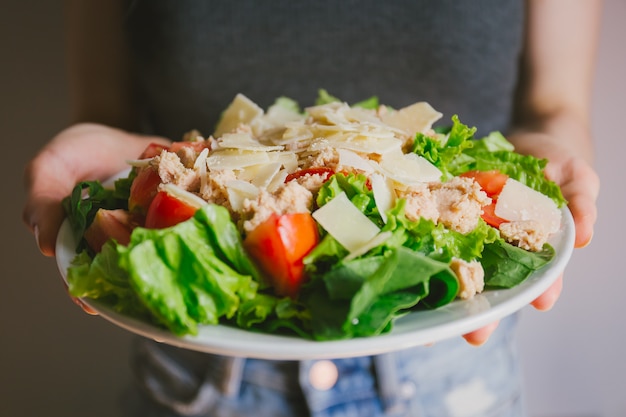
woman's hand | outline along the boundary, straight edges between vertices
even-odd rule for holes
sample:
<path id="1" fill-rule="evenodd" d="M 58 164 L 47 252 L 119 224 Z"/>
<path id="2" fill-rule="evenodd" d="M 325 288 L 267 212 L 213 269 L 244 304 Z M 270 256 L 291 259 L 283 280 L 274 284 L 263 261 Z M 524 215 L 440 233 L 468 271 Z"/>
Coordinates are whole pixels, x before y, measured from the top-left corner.
<path id="1" fill-rule="evenodd" d="M 549 179 L 559 184 L 573 217 L 575 225 L 575 248 L 581 248 L 589 244 L 593 236 L 593 231 L 597 216 L 597 210 L 596 203 L 600 187 L 600 180 L 592 165 L 592 150 L 587 146 L 576 146 L 575 141 L 566 137 L 544 133 L 520 132 L 509 137 L 518 152 L 528 154 L 547 159 L 546 174 Z"/>
<path id="2" fill-rule="evenodd" d="M 597 216 L 596 201 L 599 193 L 600 183 L 599 178 L 591 164 L 591 152 L 587 147 L 575 146 L 564 138 L 544 133 L 518 131 L 508 138 L 514 143 L 517 152 L 534 155 L 539 158 L 545 158 L 549 161 L 546 167 L 546 176 L 560 186 L 573 217 L 575 226 L 575 248 L 581 248 L 589 244 L 593 236 L 593 231 Z M 546 311 L 552 308 L 560 296 L 563 286 L 563 274 L 547 290 L 530 304 L 540 311 Z M 473 345 L 480 345 L 486 342 L 491 334 L 497 327 L 497 323 L 493 323 L 463 336 L 467 342 Z"/>
<path id="3" fill-rule="evenodd" d="M 54 256 L 56 237 L 64 216 L 61 202 L 71 191 L 77 182 L 84 180 L 105 180 L 127 167 L 126 160 L 137 158 L 150 142 L 170 143 L 163 138 L 142 136 L 97 124 L 77 124 L 61 132 L 40 151 L 28 164 L 25 171 L 25 182 L 27 197 L 23 212 L 23 220 L 28 228 L 33 232 L 40 250 L 45 256 Z"/>

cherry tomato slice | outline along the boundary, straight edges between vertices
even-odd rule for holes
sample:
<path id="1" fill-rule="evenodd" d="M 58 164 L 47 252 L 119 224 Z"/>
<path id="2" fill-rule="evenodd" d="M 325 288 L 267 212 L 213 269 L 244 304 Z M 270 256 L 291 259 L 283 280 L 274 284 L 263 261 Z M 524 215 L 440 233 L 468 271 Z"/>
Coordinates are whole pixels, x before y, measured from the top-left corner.
<path id="1" fill-rule="evenodd" d="M 499 195 L 509 176 L 496 170 L 492 170 L 490 171 L 469 171 L 462 174 L 459 176 L 472 178 L 479 183 L 482 189 L 486 192 L 489 197 L 493 198 Z"/>
<path id="2" fill-rule="evenodd" d="M 161 144 L 155 143 L 150 143 L 142 153 L 139 158 L 140 159 L 147 159 L 152 158 L 158 155 L 160 155 L 163 150 L 168 150 L 170 149 L 166 146 Z"/>
<path id="3" fill-rule="evenodd" d="M 480 185 L 482 190 L 492 199 L 492 203 L 482 207 L 482 213 L 481 217 L 490 225 L 496 228 L 498 228 L 501 224 L 506 222 L 506 220 L 499 217 L 495 214 L 495 208 L 498 197 L 508 179 L 508 175 L 502 173 L 496 170 L 492 170 L 490 171 L 471 171 L 461 174 L 462 177 L 466 177 L 473 178 Z"/>
<path id="4" fill-rule="evenodd" d="M 152 201 L 147 212 L 145 224 L 145 228 L 154 228 L 159 229 L 173 226 L 192 217 L 198 208 L 192 206 L 164 191 L 159 191 Z"/>
<path id="5" fill-rule="evenodd" d="M 130 193 L 128 203 L 129 211 L 133 213 L 145 215 L 152 201 L 156 195 L 161 179 L 157 172 L 154 168 L 148 166 L 140 169 L 137 175 L 133 181 L 130 188 Z"/>
<path id="6" fill-rule="evenodd" d="M 322 175 L 325 181 L 326 180 L 335 173 L 331 168 L 323 167 L 311 167 L 313 168 L 302 169 L 294 172 L 286 176 L 285 182 L 287 182 L 303 177 L 307 175 Z"/>
<path id="7" fill-rule="evenodd" d="M 277 295 L 284 296 L 296 297 L 305 279 L 303 259 L 318 242 L 318 235 L 317 224 L 309 213 L 296 213 L 280 215 L 274 214 L 247 235 L 244 241 L 244 245 L 248 252 L 266 274 L 269 282 L 274 288 Z"/>

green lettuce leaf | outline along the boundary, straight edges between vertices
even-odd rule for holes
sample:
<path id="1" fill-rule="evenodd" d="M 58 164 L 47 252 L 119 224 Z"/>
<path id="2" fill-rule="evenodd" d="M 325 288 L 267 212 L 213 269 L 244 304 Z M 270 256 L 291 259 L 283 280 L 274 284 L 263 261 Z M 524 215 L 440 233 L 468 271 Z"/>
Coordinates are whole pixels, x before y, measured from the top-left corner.
<path id="1" fill-rule="evenodd" d="M 547 161 L 530 155 L 523 155 L 515 152 L 514 147 L 500 132 L 494 132 L 480 139 L 474 137 L 476 129 L 468 127 L 460 122 L 457 116 L 452 117 L 452 126 L 448 129 L 444 129 L 433 135 L 417 134 L 413 144 L 412 151 L 424 157 L 436 166 L 442 171 L 442 179 L 446 180 L 471 170 L 487 171 L 492 170 L 497 170 L 552 198 L 560 208 L 567 203 L 562 194 L 559 186 L 546 178 L 544 171 Z"/>
<path id="2" fill-rule="evenodd" d="M 387 222 L 382 230 L 393 232 L 392 237 L 384 244 L 389 247 L 404 246 L 443 262 L 449 262 L 454 258 L 459 258 L 468 261 L 472 261 L 481 257 L 485 244 L 498 239 L 498 232 L 480 219 L 476 228 L 467 234 L 463 234 L 446 228 L 441 224 L 436 224 L 432 221 L 424 218 L 414 221 L 407 219 L 404 212 L 405 200 L 400 199 L 394 208 L 387 213 L 388 217 Z"/>
<path id="3" fill-rule="evenodd" d="M 417 134 L 413 143 L 412 152 L 416 153 L 424 157 L 441 170 L 442 174 L 442 179 L 446 180 L 455 175 L 451 170 L 451 167 L 464 161 L 466 158 L 464 154 L 465 150 L 474 146 L 473 140 L 476 128 L 471 128 L 461 123 L 457 115 L 452 116 L 452 126 L 444 133 L 437 133 L 433 136 L 420 133 Z"/>
<path id="4" fill-rule="evenodd" d="M 253 264 L 245 255 L 240 237 L 225 208 L 214 205 L 208 205 L 198 210 L 193 218 L 170 228 L 162 229 L 150 229 L 138 228 L 133 231 L 128 247 L 109 242 L 103 251 L 95 256 L 92 261 L 84 254 L 68 271 L 70 291 L 75 296 L 110 300 L 114 297 L 114 307 L 119 310 L 129 311 L 128 305 L 137 305 L 150 312 L 154 320 L 179 335 L 197 332 L 197 324 L 217 324 L 219 320 L 233 318 L 242 302 L 255 298 L 259 285 L 255 278 L 259 276 Z"/>
<path id="5" fill-rule="evenodd" d="M 119 257 L 115 242 L 109 241 L 103 247 L 99 255 L 92 259 L 86 251 L 80 252 L 74 259 L 68 269 L 67 278 L 69 294 L 74 297 L 91 299 L 101 301 L 119 313 L 152 321 L 148 310 L 136 294 L 129 281 L 127 272 L 118 265 Z"/>
<path id="6" fill-rule="evenodd" d="M 72 230 L 72 235 L 77 245 L 77 253 L 88 247 L 83 238 L 85 230 L 91 225 L 96 213 L 99 209 L 114 209 L 118 208 L 127 209 L 128 195 L 130 189 L 127 182 L 121 181 L 115 182 L 120 188 L 109 189 L 104 187 L 99 181 L 84 181 L 78 183 L 73 189 L 71 194 L 62 200 L 62 205 Z"/>
<path id="7" fill-rule="evenodd" d="M 319 89 L 318 92 L 318 96 L 315 101 L 315 105 L 322 105 L 331 103 L 336 102 L 342 102 L 344 101 L 332 95 L 325 89 Z M 351 104 L 351 106 L 363 108 L 368 109 L 377 109 L 380 105 L 378 97 L 374 96 L 365 99 Z"/>
<path id="8" fill-rule="evenodd" d="M 371 220 L 376 224 L 382 226 L 382 219 L 376 205 L 373 192 L 369 188 L 368 183 L 368 179 L 365 175 L 351 173 L 347 174 L 341 173 L 336 173 L 325 182 L 320 189 L 315 203 L 320 207 L 324 205 L 338 195 L 344 192 L 350 201 Z"/>
<path id="9" fill-rule="evenodd" d="M 339 263 L 310 286 L 305 289 L 304 302 L 311 310 L 311 325 L 314 337 L 319 340 L 372 336 L 389 330 L 394 319 L 404 314 L 423 300 L 425 306 L 432 307 L 446 304 L 456 297 L 458 289 L 458 281 L 446 263 L 440 262 L 406 248 L 401 247 L 382 256 L 370 256 Z"/>
<path id="10" fill-rule="evenodd" d="M 518 285 L 526 279 L 529 275 L 543 267 L 552 260 L 555 255 L 554 249 L 550 245 L 546 244 L 542 250 L 538 252 L 530 252 L 507 243 L 503 239 L 499 239 L 494 242 L 486 245 L 484 253 L 481 262 L 485 271 L 485 284 L 486 288 L 512 288 Z"/>

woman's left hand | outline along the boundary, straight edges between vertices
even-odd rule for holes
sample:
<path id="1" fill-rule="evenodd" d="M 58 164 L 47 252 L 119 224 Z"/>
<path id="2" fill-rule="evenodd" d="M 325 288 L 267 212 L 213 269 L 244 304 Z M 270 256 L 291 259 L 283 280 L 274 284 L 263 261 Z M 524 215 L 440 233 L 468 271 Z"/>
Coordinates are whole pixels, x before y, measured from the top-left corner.
<path id="1" fill-rule="evenodd" d="M 580 152 L 580 148 L 574 147 L 562 138 L 558 138 L 544 133 L 528 132 L 519 132 L 508 138 L 515 144 L 517 152 L 533 155 L 540 158 L 546 158 L 549 162 L 546 167 L 546 174 L 548 178 L 559 184 L 573 217 L 575 226 L 575 248 L 581 248 L 587 246 L 592 240 L 594 227 L 597 217 L 596 201 L 599 193 L 600 183 L 599 178 L 592 166 L 590 153 Z M 541 295 L 530 304 L 539 311 L 546 311 L 552 308 L 560 296 L 563 286 L 563 274 Z M 477 330 L 464 335 L 465 340 L 472 345 L 480 345 L 486 342 L 499 323 L 495 322 Z"/>

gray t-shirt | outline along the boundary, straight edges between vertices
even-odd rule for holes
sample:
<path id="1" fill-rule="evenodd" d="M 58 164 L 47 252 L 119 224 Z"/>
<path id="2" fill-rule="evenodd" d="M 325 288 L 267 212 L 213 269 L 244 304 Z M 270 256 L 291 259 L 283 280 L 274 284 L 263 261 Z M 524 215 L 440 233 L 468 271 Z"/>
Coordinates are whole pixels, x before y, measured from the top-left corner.
<path id="1" fill-rule="evenodd" d="M 177 140 L 188 130 L 197 129 L 207 135 L 211 133 L 221 112 L 237 93 L 243 93 L 264 108 L 282 95 L 297 99 L 303 106 L 312 104 L 320 87 L 350 103 L 376 95 L 383 104 L 399 107 L 418 101 L 427 101 L 445 115 L 441 123 L 449 123 L 452 116 L 457 113 L 463 123 L 478 127 L 480 135 L 495 130 L 506 131 L 510 123 L 524 30 L 524 2 L 520 0 L 334 0 L 297 1 L 287 0 L 188 1 L 184 0 L 136 0 L 129 7 L 126 22 L 144 114 L 150 130 Z"/>

